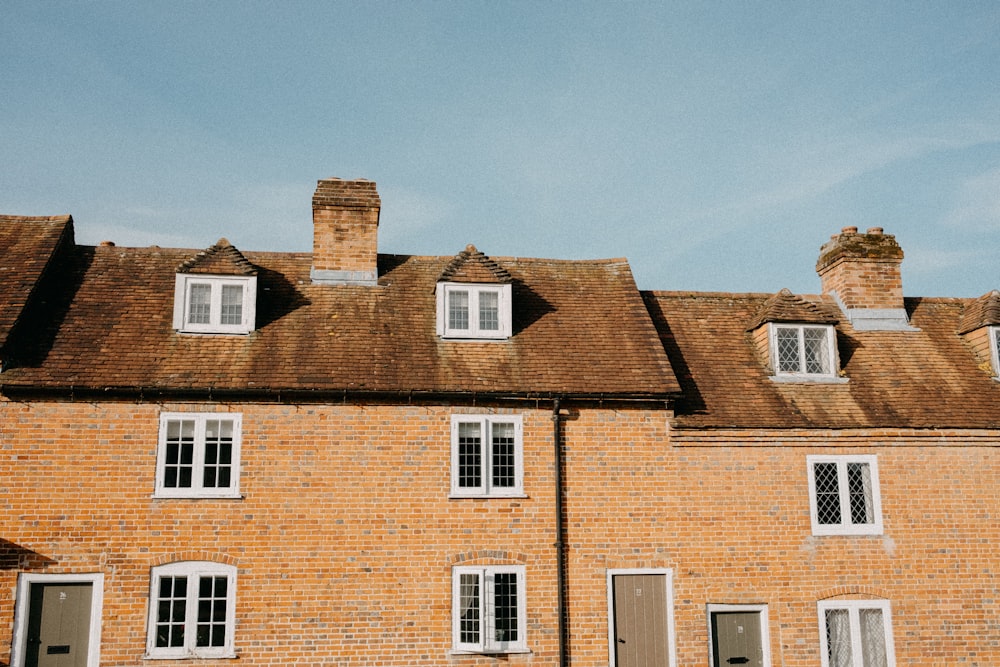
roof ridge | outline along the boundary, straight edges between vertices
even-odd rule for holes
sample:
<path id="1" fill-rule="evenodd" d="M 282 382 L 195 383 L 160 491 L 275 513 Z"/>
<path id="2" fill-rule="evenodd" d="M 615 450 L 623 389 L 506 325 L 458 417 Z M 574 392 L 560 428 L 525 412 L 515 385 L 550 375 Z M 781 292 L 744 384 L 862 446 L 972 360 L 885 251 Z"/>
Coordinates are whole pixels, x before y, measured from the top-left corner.
<path id="1" fill-rule="evenodd" d="M 455 255 L 439 276 L 438 282 L 491 282 L 507 284 L 514 281 L 506 269 L 494 260 L 480 251 L 473 245 L 469 243 L 464 250 Z"/>
<path id="2" fill-rule="evenodd" d="M 220 269 L 228 267 L 233 269 L 233 275 L 257 275 L 257 269 L 242 253 L 225 238 L 221 238 L 213 245 L 182 262 L 177 268 L 177 273 L 210 273 L 225 274 Z"/>
<path id="3" fill-rule="evenodd" d="M 796 322 L 822 324 L 835 324 L 838 320 L 821 311 L 817 306 L 794 294 L 787 288 L 783 288 L 763 302 L 748 326 L 747 331 L 753 330 L 767 322 Z"/>

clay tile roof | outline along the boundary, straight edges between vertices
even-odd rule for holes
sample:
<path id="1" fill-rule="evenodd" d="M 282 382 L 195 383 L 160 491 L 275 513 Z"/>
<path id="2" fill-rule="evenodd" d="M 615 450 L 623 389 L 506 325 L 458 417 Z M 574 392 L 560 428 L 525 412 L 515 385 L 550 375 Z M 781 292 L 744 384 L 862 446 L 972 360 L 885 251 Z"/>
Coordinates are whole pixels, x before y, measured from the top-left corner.
<path id="1" fill-rule="evenodd" d="M 856 331 L 843 316 L 833 297 L 805 295 L 801 298 L 836 321 L 838 352 L 845 383 L 779 382 L 770 379 L 770 372 L 758 357 L 753 336 L 745 327 L 774 295 L 737 293 L 645 292 L 644 296 L 683 391 L 675 404 L 676 429 L 743 428 L 795 429 L 800 428 L 1000 428 L 1000 384 L 978 367 L 977 359 L 957 330 L 967 300 L 943 298 L 907 298 L 904 302 L 914 331 Z"/>
<path id="2" fill-rule="evenodd" d="M 73 234 L 72 219 L 69 215 L 38 217 L 0 215 L 0 349 L 4 346 L 11 332 L 36 288 L 42 275 L 62 242 L 72 244 Z"/>
<path id="3" fill-rule="evenodd" d="M 965 307 L 958 329 L 958 334 L 964 334 L 984 326 L 995 325 L 1000 325 L 1000 292 L 993 290 L 976 299 Z"/>
<path id="4" fill-rule="evenodd" d="M 176 272 L 181 273 L 252 276 L 257 274 L 257 269 L 244 256 L 241 252 L 226 239 L 222 238 L 217 243 L 205 250 L 187 259 L 178 266 Z"/>
<path id="5" fill-rule="evenodd" d="M 257 329 L 248 335 L 204 335 L 176 333 L 172 325 L 175 270 L 195 253 L 191 250 L 158 248 L 79 247 L 59 269 L 67 297 L 40 316 L 36 346 L 20 365 L 0 374 L 2 390 L 70 392 L 116 390 L 154 392 L 258 391 L 277 396 L 296 391 L 321 397 L 321 392 L 382 392 L 404 396 L 440 393 L 513 396 L 524 398 L 548 396 L 667 400 L 679 386 L 625 259 L 569 260 L 503 258 L 504 277 L 511 282 L 513 311 L 512 336 L 504 341 L 450 341 L 436 336 L 436 282 L 455 258 L 379 254 L 378 286 L 318 285 L 310 281 L 311 253 L 246 252 L 246 259 L 258 269 Z M 473 250 L 470 263 L 483 262 Z"/>
<path id="6" fill-rule="evenodd" d="M 478 250 L 475 246 L 470 244 L 452 259 L 438 278 L 438 282 L 494 283 L 510 283 L 512 279 L 508 271 L 502 266 Z"/>
<path id="7" fill-rule="evenodd" d="M 821 324 L 836 324 L 836 318 L 822 311 L 815 305 L 794 294 L 786 288 L 784 288 L 764 302 L 747 327 L 748 332 L 767 322 Z"/>

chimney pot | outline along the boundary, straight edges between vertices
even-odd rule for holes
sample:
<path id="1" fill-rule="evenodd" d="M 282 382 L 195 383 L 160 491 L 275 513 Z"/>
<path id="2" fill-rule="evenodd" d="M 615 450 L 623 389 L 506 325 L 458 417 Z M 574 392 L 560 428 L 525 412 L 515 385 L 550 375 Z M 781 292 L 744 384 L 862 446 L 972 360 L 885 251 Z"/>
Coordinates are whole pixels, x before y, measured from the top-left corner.
<path id="1" fill-rule="evenodd" d="M 882 235 L 883 233 L 883 228 L 881 227 L 872 227 L 867 230 L 867 234 L 874 235 Z"/>
<path id="2" fill-rule="evenodd" d="M 855 226 L 849 226 L 847 227 L 843 227 L 841 231 L 841 233 L 846 234 L 855 234 L 858 232 L 858 228 Z"/>

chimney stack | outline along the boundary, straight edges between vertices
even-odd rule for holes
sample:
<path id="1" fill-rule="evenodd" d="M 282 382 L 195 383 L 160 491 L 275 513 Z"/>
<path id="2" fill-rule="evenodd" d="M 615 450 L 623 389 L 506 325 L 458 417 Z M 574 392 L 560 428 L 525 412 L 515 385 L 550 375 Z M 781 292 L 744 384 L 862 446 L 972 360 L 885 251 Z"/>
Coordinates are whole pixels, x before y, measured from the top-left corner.
<path id="1" fill-rule="evenodd" d="M 881 227 L 870 227 L 866 233 L 858 233 L 857 227 L 846 227 L 821 247 L 816 269 L 822 281 L 822 293 L 833 295 L 857 330 L 903 330 L 910 329 L 904 307 L 900 267 L 904 253 L 893 236 L 884 234 Z"/>
<path id="2" fill-rule="evenodd" d="M 314 244 L 311 276 L 313 283 L 336 284 L 377 285 L 377 233 L 380 209 L 380 199 L 374 182 L 362 179 L 350 181 L 332 178 L 319 181 L 313 199 Z"/>

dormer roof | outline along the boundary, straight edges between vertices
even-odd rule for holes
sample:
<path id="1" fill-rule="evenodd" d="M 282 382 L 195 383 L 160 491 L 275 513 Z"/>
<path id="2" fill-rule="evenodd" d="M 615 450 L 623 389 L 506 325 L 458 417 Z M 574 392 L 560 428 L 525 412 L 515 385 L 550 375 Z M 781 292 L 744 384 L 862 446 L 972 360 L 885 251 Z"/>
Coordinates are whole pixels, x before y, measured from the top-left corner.
<path id="1" fill-rule="evenodd" d="M 823 311 L 814 303 L 809 302 L 793 293 L 785 287 L 770 297 L 762 304 L 746 329 L 750 332 L 765 323 L 788 323 L 821 324 L 828 325 L 835 324 L 837 320 L 828 313 Z"/>
<path id="2" fill-rule="evenodd" d="M 438 278 L 438 282 L 489 283 L 507 284 L 512 282 L 511 274 L 505 268 L 489 257 L 481 252 L 474 245 L 470 244 L 452 259 Z"/>
<path id="3" fill-rule="evenodd" d="M 176 273 L 187 273 L 221 275 L 252 276 L 257 274 L 257 268 L 234 246 L 226 238 L 221 238 L 216 244 L 182 262 L 176 269 Z"/>
<path id="4" fill-rule="evenodd" d="M 992 290 L 977 299 L 965 307 L 959 326 L 958 333 L 965 334 L 985 326 L 1000 325 L 1000 291 Z"/>

